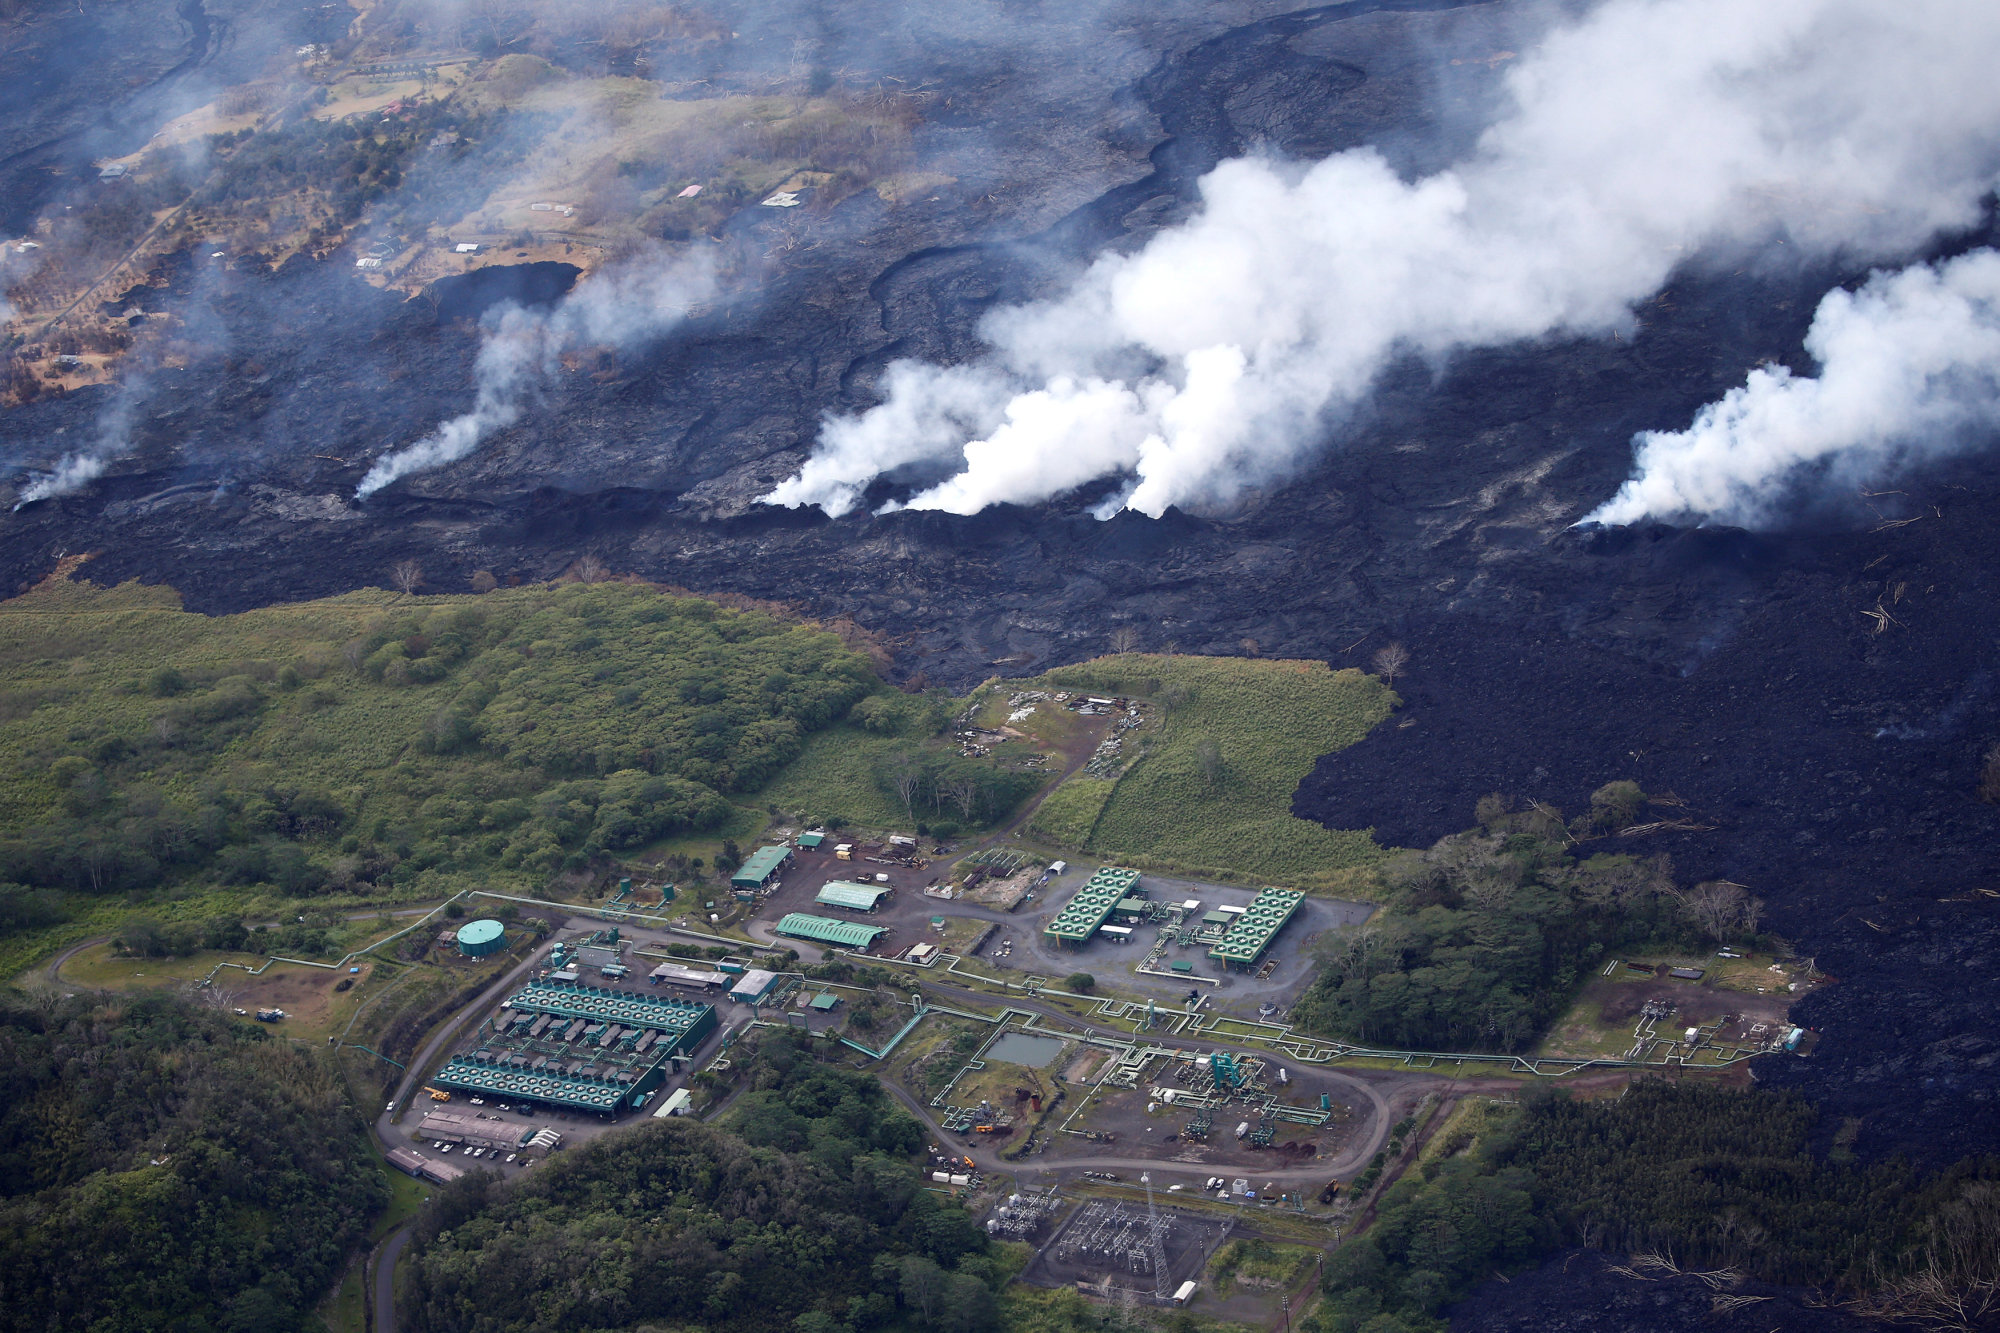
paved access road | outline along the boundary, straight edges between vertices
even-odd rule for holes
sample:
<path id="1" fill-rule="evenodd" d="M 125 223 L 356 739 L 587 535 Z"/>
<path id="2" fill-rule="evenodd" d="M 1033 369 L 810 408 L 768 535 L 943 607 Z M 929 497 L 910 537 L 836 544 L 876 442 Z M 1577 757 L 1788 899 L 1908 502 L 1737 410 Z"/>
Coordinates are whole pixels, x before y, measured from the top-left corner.
<path id="1" fill-rule="evenodd" d="M 395 1333 L 397 1325 L 394 1303 L 393 1282 L 396 1266 L 413 1233 L 415 1224 L 413 1220 L 391 1234 L 380 1246 L 374 1260 L 374 1277 L 370 1291 L 373 1333 Z"/>

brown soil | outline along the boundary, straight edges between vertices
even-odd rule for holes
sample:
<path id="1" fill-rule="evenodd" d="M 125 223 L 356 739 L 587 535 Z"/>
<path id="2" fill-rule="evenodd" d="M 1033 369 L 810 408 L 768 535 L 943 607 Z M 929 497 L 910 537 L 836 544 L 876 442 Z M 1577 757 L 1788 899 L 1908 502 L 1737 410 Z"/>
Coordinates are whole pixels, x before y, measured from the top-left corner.
<path id="1" fill-rule="evenodd" d="M 253 1011 L 259 1008 L 281 1008 L 289 1015 L 280 1027 L 316 1028 L 326 1023 L 336 1001 L 342 993 L 334 988 L 349 976 L 345 969 L 327 970 L 278 964 L 261 976 L 249 979 L 235 990 L 236 1006 Z M 365 983 L 372 971 L 373 963 L 363 963 L 350 992 Z"/>
<path id="2" fill-rule="evenodd" d="M 1762 996 L 1742 991 L 1713 989 L 1703 984 L 1666 979 L 1618 984 L 1602 1006 L 1602 1021 L 1609 1027 L 1633 1021 L 1648 1000 L 1663 999 L 1675 1004 L 1674 1021 L 1691 1025 L 1704 1023 L 1727 1014 L 1745 1018 L 1744 1024 L 1732 1024 L 1724 1033 L 1746 1030 L 1750 1022 L 1782 1022 L 1791 997 L 1778 995 Z"/>

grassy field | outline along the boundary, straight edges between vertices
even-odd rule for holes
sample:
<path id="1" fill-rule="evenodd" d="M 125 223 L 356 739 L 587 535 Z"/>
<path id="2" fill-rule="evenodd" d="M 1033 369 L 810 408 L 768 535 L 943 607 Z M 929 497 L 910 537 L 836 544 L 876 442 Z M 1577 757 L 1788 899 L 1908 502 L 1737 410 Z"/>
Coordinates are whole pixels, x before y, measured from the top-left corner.
<path id="1" fill-rule="evenodd" d="M 760 794 L 765 801 L 783 810 L 798 813 L 810 828 L 837 818 L 853 828 L 902 831 L 909 822 L 901 806 L 874 784 L 870 770 L 876 760 L 906 744 L 896 738 L 872 734 L 852 725 L 839 724 L 809 738 L 796 759 Z"/>
<path id="2" fill-rule="evenodd" d="M 1113 781 L 1079 773 L 1067 780 L 1044 799 L 1031 816 L 1026 831 L 1057 846 L 1082 848 L 1090 844 L 1091 836 L 1116 785 Z"/>
<path id="3" fill-rule="evenodd" d="M 1237 1239 L 1221 1247 L 1209 1260 L 1207 1274 L 1217 1292 L 1226 1296 L 1235 1285 L 1272 1289 L 1288 1286 L 1297 1280 L 1314 1260 L 1317 1250 L 1303 1246 L 1276 1244 L 1259 1239 Z"/>
<path id="4" fill-rule="evenodd" d="M 1127 654 L 1050 672 L 1045 685 L 1137 696 L 1150 700 L 1164 716 L 1156 731 L 1142 734 L 1143 753 L 1114 784 L 1078 774 L 1052 793 L 1030 822 L 1032 833 L 1139 866 L 1221 878 L 1273 881 L 1302 888 L 1354 890 L 1383 854 L 1366 831 L 1334 831 L 1291 815 L 1292 793 L 1320 756 L 1356 742 L 1391 712 L 1396 698 L 1380 681 L 1353 670 L 1336 672 L 1317 662 Z"/>
<path id="5" fill-rule="evenodd" d="M 259 955 L 203 950 L 187 957 L 128 957 L 118 954 L 109 943 L 92 946 L 75 954 L 62 965 L 61 973 L 63 981 L 103 989 L 155 988 L 164 985 L 199 981 L 221 962 L 231 962 L 246 967 L 257 967 L 265 960 Z"/>
<path id="6" fill-rule="evenodd" d="M 439 898 L 473 886 L 544 897 L 553 877 L 685 840 L 712 864 L 725 836 L 749 843 L 762 831 L 761 790 L 809 737 L 872 692 L 893 695 L 864 660 L 818 629 L 629 584 L 568 585 L 419 598 L 374 590 L 215 618 L 184 612 L 172 590 L 131 584 L 105 589 L 71 579 L 74 566 L 0 607 L 0 837 L 0 973 L 12 974 L 38 954 L 146 915 L 179 929 L 227 915 L 291 922 L 297 915 Z M 317 956 L 338 956 L 351 930 L 327 928 Z"/>

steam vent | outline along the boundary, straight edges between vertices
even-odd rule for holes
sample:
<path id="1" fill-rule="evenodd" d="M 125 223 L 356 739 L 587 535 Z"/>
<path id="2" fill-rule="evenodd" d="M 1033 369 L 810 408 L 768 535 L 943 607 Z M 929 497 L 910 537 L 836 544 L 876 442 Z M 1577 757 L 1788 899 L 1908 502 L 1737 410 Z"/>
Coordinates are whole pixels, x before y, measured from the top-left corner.
<path id="1" fill-rule="evenodd" d="M 504 945 L 505 931 L 503 923 L 493 919 L 481 919 L 469 923 L 458 931 L 457 941 L 461 954 L 468 957 L 484 957 L 497 951 Z"/>

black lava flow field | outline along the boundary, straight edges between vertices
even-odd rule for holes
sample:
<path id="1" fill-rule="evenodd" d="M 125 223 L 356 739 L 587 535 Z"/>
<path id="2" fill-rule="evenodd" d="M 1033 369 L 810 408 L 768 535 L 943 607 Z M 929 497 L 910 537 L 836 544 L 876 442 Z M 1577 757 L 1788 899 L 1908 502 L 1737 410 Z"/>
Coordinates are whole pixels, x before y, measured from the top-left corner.
<path id="1" fill-rule="evenodd" d="M 772 261 L 756 297 L 720 303 L 667 340 L 591 373 L 563 374 L 470 460 L 349 500 L 370 461 L 469 405 L 477 335 L 461 320 L 491 295 L 467 289 L 430 304 L 369 288 L 340 260 L 192 281 L 227 353 L 0 417 L 0 451 L 44 467 L 124 412 L 133 450 L 87 490 L 24 508 L 0 521 L 0 581 L 13 588 L 43 576 L 62 553 L 92 550 L 91 578 L 171 582 L 198 609 L 221 611 L 380 583 L 395 560 L 419 558 L 435 591 L 461 590 L 479 569 L 517 581 L 557 577 L 583 554 L 660 581 L 781 601 L 820 617 L 850 616 L 895 641 L 904 678 L 959 686 L 1099 654 L 1129 624 L 1147 649 L 1314 657 L 1357 667 L 1392 639 L 1411 649 L 1402 709 L 1359 746 L 1323 760 L 1295 798 L 1300 815 L 1414 846 L 1466 825 L 1488 791 L 1575 808 L 1615 777 L 1682 798 L 1705 831 L 1618 842 L 1614 850 L 1671 853 L 1682 881 L 1724 875 L 1765 899 L 1768 922 L 1835 978 L 1795 1014 L 1825 1034 L 1812 1058 L 1759 1061 L 1755 1076 L 1820 1102 L 1823 1134 L 1858 1116 L 1857 1153 L 1941 1161 L 1999 1142 L 2000 812 L 1977 800 L 1979 758 L 2000 736 L 2000 483 L 1978 466 L 1935 470 L 1774 537 L 1725 530 L 1573 529 L 1628 473 L 1634 431 L 1679 427 L 1765 359 L 1805 368 L 1801 340 L 1820 292 L 1859 273 L 1683 270 L 1624 340 L 1555 340 L 1398 368 L 1312 471 L 1226 517 L 1090 518 L 1083 498 L 1039 508 L 828 519 L 753 503 L 804 459 L 822 415 L 867 406 L 890 359 L 963 360 L 986 310 L 1048 291 L 1104 246 L 1128 245 L 1188 212 L 1201 171 L 1258 143 L 1308 157 L 1375 142 L 1405 171 L 1427 170 L 1461 153 L 1495 90 L 1489 53 L 1512 45 L 1510 6 L 1383 3 L 1304 11 L 1221 29 L 1205 5 L 1166 5 L 1142 32 L 1146 58 L 1103 86 L 1080 74 L 1022 90 L 1001 73 L 966 80 L 961 122 L 989 127 L 993 180 L 898 209 L 865 192 L 833 209 L 812 255 Z M 1009 154 L 1055 123 L 1084 128 L 1012 178 Z M 524 294 L 550 300 L 568 278 L 537 272 Z M 927 129 L 941 146 L 968 132 L 958 124 Z"/>

